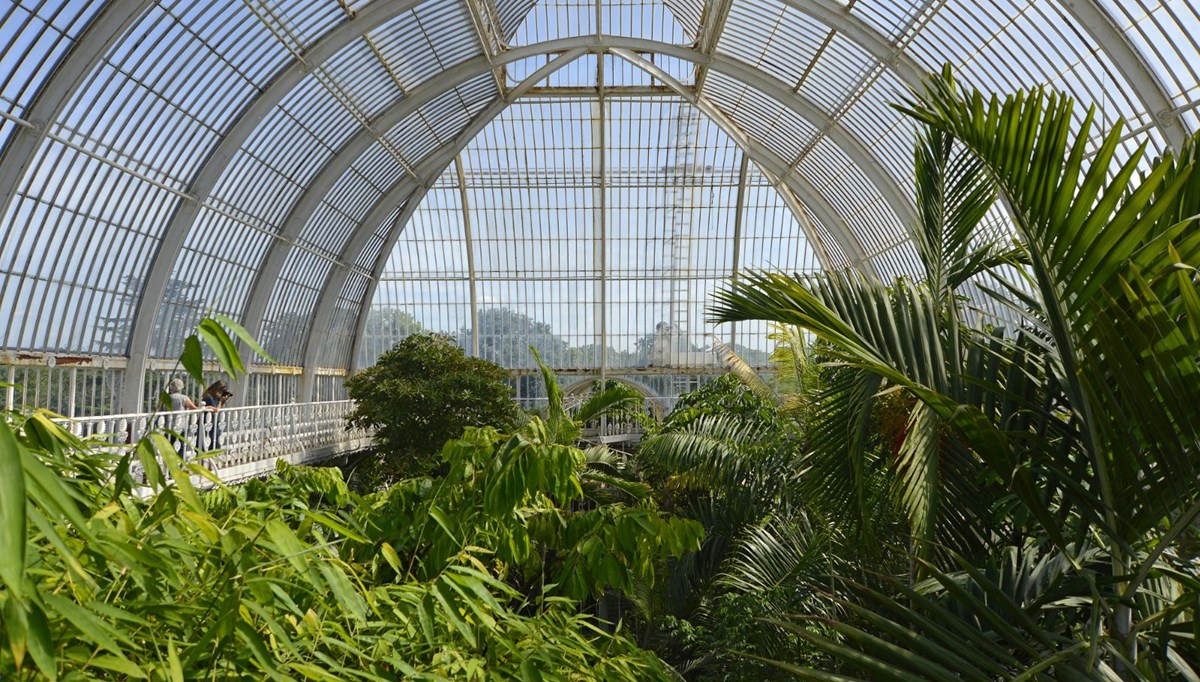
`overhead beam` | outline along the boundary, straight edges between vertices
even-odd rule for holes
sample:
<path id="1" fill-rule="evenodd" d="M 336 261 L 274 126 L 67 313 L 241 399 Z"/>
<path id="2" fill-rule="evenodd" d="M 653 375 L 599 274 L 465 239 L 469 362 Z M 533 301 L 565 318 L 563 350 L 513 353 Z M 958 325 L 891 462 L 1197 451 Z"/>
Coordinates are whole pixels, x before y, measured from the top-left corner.
<path id="1" fill-rule="evenodd" d="M 707 114 L 717 117 L 713 120 L 743 148 L 746 154 L 757 158 L 768 178 L 780 193 L 820 253 L 825 254 L 820 237 L 813 229 L 797 199 L 792 186 L 771 175 L 784 169 L 786 164 L 776 156 L 762 149 L 725 119 L 722 113 L 709 103 L 702 101 L 696 105 Z M 393 231 L 381 249 L 362 301 L 355 331 L 351 362 L 357 362 L 368 313 L 384 267 L 397 239 L 424 197 L 425 189 L 406 195 L 408 188 L 401 183 L 394 196 L 394 201 L 384 204 L 393 207 L 402 196 L 407 196 L 404 211 L 393 227 Z M 792 178 L 805 193 L 807 207 L 835 233 L 841 220 L 835 209 L 813 188 L 800 178 Z M 309 346 L 317 338 L 327 333 L 326 325 L 331 316 L 329 312 L 342 285 L 325 286 L 310 335 Z M 689 90 L 675 82 L 676 91 L 694 96 Z M 306 376 L 316 367 L 306 361 Z M 465 136 L 460 142 L 464 147 L 474 136 Z M 455 156 L 462 151 L 457 142 L 453 151 Z M 368 222 L 363 225 L 374 225 L 378 222 Z M 364 230 L 358 234 L 367 234 Z M 341 282 L 345 281 L 344 273 Z"/>
<path id="2" fill-rule="evenodd" d="M 364 298 L 368 309 L 380 273 L 394 244 L 429 189 L 469 143 L 502 111 L 536 84 L 586 53 L 585 49 L 576 49 L 562 54 L 551 60 L 482 111 L 449 143 L 418 164 L 417 173 L 426 180 L 421 182 L 411 177 L 404 177 L 377 202 L 360 227 L 349 239 L 340 253 L 339 261 L 356 260 L 374 232 L 396 205 L 404 204 L 404 208 L 380 250 Z M 321 290 L 304 347 L 304 374 L 301 382 L 299 400 L 310 400 L 319 357 L 319 345 L 315 337 L 326 332 L 339 295 L 351 272 L 344 268 L 334 268 Z M 356 366 L 366 315 L 360 308 L 349 364 L 352 369 Z"/>
<path id="3" fill-rule="evenodd" d="M 48 131 L 61 116 L 65 107 L 104 55 L 110 51 L 151 4 L 151 0 L 114 0 L 107 4 L 85 29 L 35 96 L 22 119 L 30 125 L 20 125 L 0 159 L 0 216 L 7 215 L 18 185 L 29 169 L 37 150 Z"/>
<path id="4" fill-rule="evenodd" d="M 910 226 L 915 224 L 915 212 L 909 199 L 882 165 L 860 141 L 805 99 L 791 92 L 787 84 L 726 57 L 706 57 L 687 47 L 633 38 L 579 36 L 515 48 L 500 55 L 499 61 L 509 63 L 535 56 L 573 52 L 577 50 L 599 53 L 619 49 L 631 54 L 660 53 L 699 63 L 709 63 L 713 69 L 745 82 L 788 106 L 798 115 L 830 130 L 830 137 L 878 188 L 901 222 Z M 281 232 L 284 239 L 272 249 L 284 252 L 270 256 L 259 278 L 264 284 L 256 287 L 244 317 L 251 326 L 264 308 L 271 287 L 281 268 L 289 241 L 298 234 L 329 190 L 349 165 L 370 146 L 374 139 L 363 131 L 348 141 L 313 180 L 309 190 L 293 212 Z M 475 57 L 452 67 L 434 84 L 427 83 L 415 89 L 409 99 L 377 117 L 375 126 L 386 131 L 404 119 L 422 102 L 487 72 L 491 65 L 484 57 Z M 667 77 L 675 82 L 667 87 L 677 92 L 692 92 L 655 66 L 660 81 Z M 858 248 L 848 244 L 843 247 L 850 258 L 860 262 L 865 260 L 854 255 Z M 774 171 L 780 179 L 789 176 L 786 162 L 782 167 Z M 523 95 L 532 88 L 522 88 Z"/>
<path id="5" fill-rule="evenodd" d="M 873 276 L 873 268 L 838 212 L 818 190 L 805 179 L 796 175 L 788 176 L 786 162 L 750 138 L 707 99 L 695 98 L 695 93 L 659 69 L 656 76 L 684 98 L 696 105 L 757 161 L 797 217 L 798 221 L 826 263 L 830 262 L 822 238 L 811 225 L 796 196 L 804 196 L 803 202 L 838 241 L 839 248 L 853 265 Z M 307 377 L 315 371 L 318 358 L 313 337 L 326 334 L 336 299 L 350 272 L 342 268 L 335 268 L 322 291 L 310 331 L 304 365 Z M 413 188 L 402 181 L 396 189 L 378 203 L 374 213 L 350 239 L 339 260 L 353 260 L 384 216 L 379 213 L 405 199 L 406 210 L 415 209 L 425 192 L 413 193 Z M 407 222 L 399 221 L 395 231 L 381 250 L 363 301 L 356 332 L 352 363 L 357 362 L 357 348 L 378 277 L 395 241 Z M 595 41 L 574 38 L 542 44 L 540 48 L 552 53 L 565 44 L 585 43 L 549 64 L 557 68 L 585 53 L 622 50 L 607 44 L 615 39 L 605 37 Z M 440 154 L 440 167 L 443 171 L 482 126 L 461 140 Z M 535 74 L 521 85 L 530 87 L 514 88 L 506 97 L 504 106 L 525 94 L 532 85 L 547 76 Z M 540 46 L 528 46 L 505 54 L 510 59 L 527 58 L 525 51 Z M 658 68 L 629 50 L 624 50 L 627 56 L 631 55 L 654 70 Z M 644 49 L 646 41 L 631 39 Z M 445 82 L 446 87 L 453 87 L 453 82 Z M 499 114 L 497 110 L 489 118 Z"/>
<path id="6" fill-rule="evenodd" d="M 733 0 L 706 0 L 702 17 L 702 22 L 699 37 L 697 41 L 697 51 L 706 56 L 710 56 L 714 54 L 721 37 L 732 6 Z M 708 66 L 704 64 L 698 64 L 696 68 L 695 89 L 698 95 L 702 95 L 708 76 Z"/>
<path id="7" fill-rule="evenodd" d="M 493 0 L 462 0 L 465 4 L 471 18 L 472 24 L 483 54 L 493 63 L 491 71 L 496 85 L 499 92 L 504 93 L 506 85 L 502 66 L 494 63 L 494 57 L 505 48 L 505 42 L 500 34 L 498 14 Z"/>
<path id="8" fill-rule="evenodd" d="M 312 69 L 361 36 L 419 5 L 422 0 L 398 0 L 390 3 L 372 3 L 356 11 L 352 17 L 334 27 L 283 69 L 237 119 L 191 183 L 187 193 L 196 200 L 182 202 L 159 242 L 158 249 L 142 292 L 131 336 L 130 366 L 143 365 L 148 358 L 149 336 L 153 329 L 155 316 L 187 231 L 195 221 L 201 206 L 228 164 L 262 118 Z M 818 0 L 812 3 L 795 0 L 784 0 L 790 7 L 843 30 L 850 39 L 865 41 L 864 47 L 873 54 L 892 54 L 891 66 L 898 69 L 902 79 L 909 80 L 906 69 L 910 62 L 902 53 L 894 53 L 881 34 L 848 13 L 838 11 L 832 0 Z M 140 381 L 130 381 L 122 398 L 124 404 L 134 407 L 141 404 Z M 8 185 L 16 185 L 19 174 Z M 81 59 L 78 63 L 86 65 L 89 60 Z M 6 186 L 0 182 L 0 192 Z"/>
<path id="9" fill-rule="evenodd" d="M 1105 52 L 1154 119 L 1165 141 L 1176 151 L 1181 150 L 1189 135 L 1180 121 L 1173 102 L 1163 83 L 1130 39 L 1127 33 L 1119 28 L 1108 13 L 1094 0 L 1062 0 L 1062 6 L 1090 36 L 1101 51 Z"/>
<path id="10" fill-rule="evenodd" d="M 771 183 L 778 189 L 782 184 L 799 193 L 815 212 L 820 212 L 822 221 L 830 231 L 842 251 L 852 262 L 855 267 L 869 274 L 873 273 L 873 267 L 842 217 L 824 199 L 823 195 L 802 176 L 790 172 L 787 162 L 771 150 L 765 148 L 737 126 L 726 114 L 706 98 L 697 95 L 660 67 L 637 54 L 622 48 L 611 48 L 611 52 L 658 79 L 674 89 L 684 98 L 699 109 L 712 120 L 761 166 L 774 177 Z M 820 236 L 798 215 L 798 219 L 812 242 L 817 243 L 821 241 Z"/>

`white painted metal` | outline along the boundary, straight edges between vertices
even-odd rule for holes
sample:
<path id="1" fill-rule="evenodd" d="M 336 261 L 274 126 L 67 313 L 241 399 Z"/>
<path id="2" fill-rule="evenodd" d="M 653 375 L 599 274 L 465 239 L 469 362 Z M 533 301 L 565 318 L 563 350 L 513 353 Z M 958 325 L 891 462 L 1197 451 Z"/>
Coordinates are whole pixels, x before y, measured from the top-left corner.
<path id="1" fill-rule="evenodd" d="M 805 206 L 826 225 L 839 241 L 839 245 L 855 265 L 870 275 L 875 274 L 870 263 L 852 238 L 846 241 L 849 231 L 841 217 L 822 195 L 804 179 L 794 175 L 786 180 L 786 163 L 754 141 L 729 121 L 723 113 L 706 100 L 697 100 L 691 90 L 628 50 L 627 57 L 639 60 L 667 85 L 705 113 L 749 155 L 758 163 L 773 185 L 781 194 L 806 231 L 806 235 L 828 263 L 820 236 L 813 228 L 795 194 L 797 190 L 805 194 Z M 393 245 L 422 198 L 424 190 L 413 194 L 394 193 L 391 201 L 381 201 L 376 211 L 382 221 L 383 208 L 396 205 L 404 195 L 408 197 L 405 210 L 382 249 L 363 300 L 355 333 L 351 363 L 357 363 L 358 350 L 370 305 L 381 272 Z M 326 333 L 327 324 L 341 284 L 335 279 L 336 286 L 326 283 L 310 333 L 306 358 L 306 376 L 315 370 L 315 345 L 312 340 Z M 365 243 L 371 232 L 361 228 L 355 235 L 359 243 Z M 507 99 L 514 100 L 523 93 L 514 88 Z M 476 132 L 459 140 L 464 147 Z M 334 276 L 341 275 L 341 282 L 345 282 L 345 273 L 335 271 Z M 457 156 L 461 148 L 446 150 Z M 451 156 L 443 165 L 443 170 L 453 160 Z M 365 221 L 363 225 L 372 225 L 378 222 Z M 568 55 L 564 54 L 558 59 L 571 61 L 566 59 Z M 499 114 L 488 111 L 492 117 Z"/>
<path id="2" fill-rule="evenodd" d="M 640 39 L 604 36 L 599 38 L 577 37 L 517 48 L 502 55 L 504 59 L 514 61 L 541 53 L 553 54 L 569 48 L 547 66 L 561 67 L 584 52 L 611 53 L 622 57 L 645 69 L 702 110 L 754 158 L 766 172 L 776 178 L 775 187 L 788 186 L 791 201 L 801 201 L 830 229 L 842 250 L 855 266 L 873 275 L 873 267 L 841 216 L 807 180 L 790 172 L 787 163 L 754 141 L 706 99 L 697 99 L 692 89 L 682 85 L 661 69 L 639 56 L 637 52 L 663 52 L 691 60 L 705 60 L 692 49 Z M 334 303 L 348 273 L 342 268 L 335 268 L 322 290 L 305 352 L 306 377 L 316 370 L 316 345 L 312 343 L 313 336 L 325 334 Z M 851 149 L 843 149 L 853 160 L 866 162 L 864 169 L 870 180 L 883 184 L 883 194 L 900 204 L 894 207 L 906 225 L 914 225 L 913 210 L 891 177 L 876 160 L 862 157 L 869 154 L 860 143 L 851 143 Z M 391 192 L 379 201 L 372 214 L 349 241 L 339 260 L 343 263 L 353 258 L 387 211 L 405 197 L 411 197 L 412 187 L 402 182 L 400 191 Z M 841 141 L 845 131 L 789 90 L 785 84 L 759 73 L 754 79 L 767 84 L 763 89 L 781 98 L 801 101 L 794 107 L 819 118 L 830 130 L 832 140 Z M 483 73 L 490 67 L 486 60 L 475 59 L 453 67 L 446 73 L 456 72 L 454 77 L 441 80 L 445 90 Z M 746 75 L 754 70 L 724 58 L 708 58 L 714 69 L 734 71 L 733 76 Z M 502 101 L 505 107 L 549 74 L 536 74 L 509 92 Z M 381 253 L 369 286 L 358 330 L 360 334 L 378 273 L 385 263 L 389 249 L 385 248 Z M 339 153 L 325 168 L 333 178 L 353 160 L 350 154 Z M 821 240 L 799 207 L 789 202 L 812 242 L 818 245 Z M 448 148 L 438 155 L 444 170 L 461 149 Z M 478 124 L 471 136 L 461 140 L 463 147 L 484 126 Z M 386 113 L 392 124 L 404 118 Z M 359 135 L 363 150 L 370 141 Z M 487 121 L 499 113 L 492 106 Z M 346 150 L 359 147 L 352 140 Z M 320 201 L 313 197 L 309 203 L 316 204 Z M 298 215 L 293 224 L 302 224 Z M 620 46 L 630 44 L 632 50 Z M 481 114 L 477 121 L 486 121 Z"/>
<path id="3" fill-rule="evenodd" d="M 177 448 L 186 460 L 197 460 L 228 483 L 274 471 L 276 459 L 284 458 L 293 463 L 304 463 L 339 454 L 362 450 L 370 445 L 371 432 L 359 429 L 347 429 L 345 418 L 354 408 L 353 400 L 336 401 L 226 408 L 214 414 L 205 410 L 111 415 L 67 420 L 63 424 L 77 436 L 118 446 L 132 445 L 152 431 L 172 431 L 182 438 L 176 440 Z M 214 425 L 219 433 L 219 448 L 213 449 Z"/>
<path id="4" fill-rule="evenodd" d="M 385 265 L 392 246 L 430 186 L 449 166 L 468 143 L 497 115 L 512 102 L 551 74 L 574 61 L 587 52 L 583 49 L 575 49 L 561 54 L 540 68 L 483 111 L 452 141 L 420 163 L 417 172 L 426 179 L 420 186 L 410 178 L 404 178 L 380 199 L 355 233 L 351 235 L 341 253 L 339 260 L 344 261 L 355 259 L 362 250 L 379 224 L 402 202 L 405 207 L 381 250 L 365 296 L 365 306 L 369 308 L 371 296 L 380 271 Z M 315 337 L 325 333 L 339 294 L 349 274 L 348 269 L 334 268 L 322 289 L 316 307 L 304 353 L 305 380 L 301 384 L 301 400 L 312 394 L 306 391 L 316 370 L 319 347 L 314 341 Z M 365 309 L 359 316 L 350 359 L 351 369 L 355 368 L 366 315 Z"/>
<path id="5" fill-rule="evenodd" d="M 1130 40 L 1129 36 L 1115 25 L 1110 15 L 1094 0 L 1063 0 L 1062 5 L 1090 35 L 1099 47 L 1104 50 L 1156 121 L 1163 137 L 1174 150 L 1181 149 L 1189 134 L 1180 123 L 1174 106 L 1161 80 L 1149 66 Z"/>
<path id="6" fill-rule="evenodd" d="M 702 24 L 699 38 L 697 42 L 697 49 L 701 54 L 711 57 L 714 53 L 721 37 L 732 6 L 733 0 L 707 0 L 702 18 Z M 695 89 L 698 95 L 702 96 L 708 73 L 708 65 L 700 64 L 696 66 Z"/>
<path id="7" fill-rule="evenodd" d="M 607 181 L 608 155 L 607 132 L 608 104 L 606 96 L 605 60 L 597 59 L 597 94 L 592 117 L 592 136 L 597 148 L 593 158 L 593 172 L 596 178 L 596 186 L 594 192 L 594 259 L 599 276 L 595 284 L 596 298 L 598 305 L 594 306 L 595 323 L 598 334 L 597 346 L 599 355 L 598 362 L 601 384 L 606 380 L 608 360 L 607 305 L 608 275 L 607 256 L 608 252 L 607 225 L 608 210 L 607 203 Z"/>
<path id="8" fill-rule="evenodd" d="M 394 2 L 369 4 L 318 41 L 303 55 L 288 64 L 271 82 L 271 86 L 248 105 L 191 182 L 188 193 L 195 200 L 182 203 L 164 233 L 160 241 L 133 320 L 129 353 L 131 373 L 122 396 L 122 404 L 127 411 L 139 408 L 143 402 L 143 367 L 148 359 L 148 352 L 157 313 L 184 240 L 196 219 L 201 206 L 236 154 L 263 118 L 289 94 L 313 68 L 368 31 L 416 7 L 422 0 L 398 0 Z M 261 317 L 249 323 L 257 326 Z"/>
<path id="9" fill-rule="evenodd" d="M 785 186 L 800 194 L 796 198 L 810 208 L 828 228 L 842 250 L 856 267 L 868 273 L 873 273 L 873 268 L 843 219 L 818 190 L 802 177 L 790 172 L 785 161 L 752 139 L 706 98 L 697 97 L 693 91 L 680 83 L 664 70 L 632 51 L 620 47 L 610 48 L 610 52 L 644 70 L 674 89 L 711 119 L 727 134 L 770 176 L 775 187 Z M 804 217 L 802 210 L 796 211 L 798 218 L 806 229 L 806 235 L 811 242 L 820 243 L 820 237 Z"/>
<path id="10" fill-rule="evenodd" d="M 787 182 L 778 179 L 786 174 L 786 164 L 772 152 L 766 150 L 745 135 L 707 100 L 697 100 L 689 89 L 664 74 L 666 84 L 674 83 L 673 88 L 705 113 L 749 155 L 757 162 L 793 212 L 825 262 L 829 262 L 820 236 L 813 227 L 795 194 L 797 190 L 805 193 L 805 206 L 830 229 L 834 235 L 848 235 L 849 231 L 841 217 L 822 195 L 803 178 L 792 176 Z M 351 362 L 356 363 L 364 327 L 378 279 L 393 245 L 422 198 L 424 190 L 409 196 L 405 209 L 381 251 L 362 303 L 354 337 L 355 341 Z M 313 339 L 325 334 L 325 327 L 319 325 L 323 320 L 327 323 L 341 283 L 334 286 L 326 284 L 310 334 L 309 347 L 314 348 Z M 839 245 L 855 265 L 870 275 L 874 275 L 872 267 L 854 241 L 839 240 Z M 315 352 L 306 353 L 306 376 L 313 366 L 308 360 L 315 360 Z M 398 193 L 391 202 L 380 204 L 393 207 L 402 198 Z M 361 229 L 357 235 L 363 243 L 370 234 Z M 464 146 L 470 141 L 469 137 L 461 141 Z"/>
<path id="11" fill-rule="evenodd" d="M 150 0 L 115 0 L 110 2 L 93 21 L 39 93 L 23 119 L 33 127 L 23 127 L 0 157 L 0 216 L 6 215 L 20 180 L 25 176 L 50 123 L 58 119 L 79 86 L 101 58 L 121 39 L 129 26 L 152 4 Z"/>
<path id="12" fill-rule="evenodd" d="M 583 48 L 596 53 L 625 51 L 647 65 L 642 53 L 652 52 L 689 60 L 705 75 L 711 68 L 757 88 L 817 125 L 868 177 L 906 226 L 912 224 L 911 203 L 872 150 L 830 117 L 792 93 L 791 88 L 740 60 L 714 52 L 731 0 L 711 0 L 697 49 L 635 39 L 590 35 L 505 51 L 496 30 L 493 0 L 466 0 L 486 53 L 478 61 L 447 71 L 449 83 L 480 68 L 498 75 L 504 64 L 530 56 Z M 368 3 L 291 62 L 256 100 L 249 105 L 184 192 L 172 189 L 184 199 L 159 246 L 134 321 L 130 352 L 132 370 L 125 384 L 124 406 L 139 406 L 154 318 L 181 246 L 213 186 L 257 124 L 305 75 L 354 39 L 419 4 L 418 0 L 402 0 L 394 3 Z M 38 144 L 50 136 L 46 131 L 92 68 L 150 3 L 146 0 L 117 0 L 106 5 L 39 93 L 29 114 L 17 122 L 27 129 L 15 135 L 0 165 L 0 210 L 9 203 Z M 1163 83 L 1131 40 L 1096 0 L 1064 0 L 1062 4 L 1108 55 L 1157 120 L 1164 138 L 1177 148 L 1187 135 Z M 372 122 L 330 161 L 325 172 L 311 185 L 271 249 L 245 306 L 244 320 L 256 333 L 287 255 L 300 231 L 338 176 L 375 138 L 384 123 L 402 118 L 403 106 Z M 781 0 L 785 5 L 823 22 L 863 47 L 911 85 L 920 80 L 920 69 L 907 53 L 836 0 Z M 746 145 L 791 203 L 801 201 L 829 226 L 845 252 L 860 266 L 867 260 L 833 207 L 806 183 L 793 177 L 794 163 L 779 166 L 760 145 Z M 328 286 L 344 281 L 360 248 L 381 219 L 365 222 L 348 242 L 328 279 L 318 308 L 312 334 L 323 332 L 341 286 Z M 372 216 L 394 209 L 397 198 L 408 198 L 413 208 L 447 154 L 439 152 L 431 164 L 411 164 L 411 182 L 389 193 Z M 694 88 L 672 87 L 709 113 L 717 108 L 703 97 L 703 76 Z M 311 335 L 305 351 L 306 368 L 313 372 L 314 344 Z M 444 80 L 429 86 L 430 98 L 447 90 Z M 728 117 L 722 117 L 722 129 L 737 129 Z M 123 171 L 155 183 L 132 167 Z M 88 154 L 84 148 L 66 139 L 60 141 Z M 393 234 L 403 229 L 406 219 L 398 222 Z"/>
<path id="13" fill-rule="evenodd" d="M 469 198 L 461 154 L 455 156 L 454 164 L 456 169 L 461 201 L 461 208 L 464 231 L 464 244 L 468 269 L 471 330 L 472 330 L 471 353 L 473 357 L 479 357 L 478 302 L 478 286 L 476 274 L 474 246 L 471 224 L 471 213 L 469 203 Z"/>

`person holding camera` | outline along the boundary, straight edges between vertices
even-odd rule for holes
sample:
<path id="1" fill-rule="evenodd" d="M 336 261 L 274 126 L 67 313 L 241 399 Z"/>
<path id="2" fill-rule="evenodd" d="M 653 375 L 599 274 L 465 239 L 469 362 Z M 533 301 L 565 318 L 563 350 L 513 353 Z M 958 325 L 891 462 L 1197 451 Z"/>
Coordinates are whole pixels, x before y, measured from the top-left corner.
<path id="1" fill-rule="evenodd" d="M 201 396 L 202 405 L 212 413 L 204 416 L 212 420 L 210 450 L 220 449 L 220 421 L 217 413 L 233 395 L 228 389 L 227 384 L 222 380 L 218 380 L 209 386 Z"/>

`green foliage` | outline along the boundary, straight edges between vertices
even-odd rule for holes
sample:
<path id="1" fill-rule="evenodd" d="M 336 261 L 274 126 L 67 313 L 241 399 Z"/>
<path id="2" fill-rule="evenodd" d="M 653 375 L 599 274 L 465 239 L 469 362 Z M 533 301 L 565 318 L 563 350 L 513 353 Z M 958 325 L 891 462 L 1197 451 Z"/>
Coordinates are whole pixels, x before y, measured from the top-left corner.
<path id="1" fill-rule="evenodd" d="M 128 458 L 78 441 L 52 422 L 36 415 L 0 424 L 0 454 L 8 461 L 19 459 L 24 471 L 5 479 L 6 495 L 24 485 L 28 522 L 6 516 L 2 555 L 19 569 L 15 575 L 6 568 L 0 602 L 3 624 L 0 672 L 6 679 L 63 678 L 182 679 L 183 671 L 217 676 L 286 679 L 391 679 L 414 676 L 442 679 L 487 679 L 542 675 L 549 679 L 662 679 L 661 665 L 620 638 L 601 631 L 566 600 L 543 600 L 532 615 L 523 615 L 525 598 L 479 563 L 450 562 L 421 580 L 374 581 L 385 551 L 362 564 L 350 560 L 346 546 L 367 541 L 372 530 L 340 506 L 355 501 L 335 471 L 282 466 L 275 477 L 248 486 L 198 493 L 186 475 L 208 476 L 197 464 L 180 461 L 164 438 L 153 436 L 136 446 L 161 459 L 174 478 L 139 493 L 128 473 Z"/>
<path id="2" fill-rule="evenodd" d="M 817 612 L 831 601 L 821 596 L 823 577 L 832 570 L 849 570 L 851 564 L 838 555 L 876 555 L 842 545 L 843 538 L 801 494 L 802 431 L 799 424 L 780 413 L 781 402 L 773 392 L 765 398 L 732 374 L 721 377 L 682 397 L 676 409 L 639 448 L 638 460 L 663 507 L 703 524 L 706 533 L 701 547 L 673 564 L 670 579 L 659 592 L 644 599 L 644 614 L 651 633 L 642 640 L 692 680 L 786 679 L 789 675 L 749 657 L 773 654 L 799 660 L 821 655 L 815 648 L 763 619 L 794 611 Z"/>
<path id="3" fill-rule="evenodd" d="M 726 415 L 764 426 L 776 423 L 778 416 L 778 406 L 766 400 L 732 374 L 725 374 L 705 384 L 696 390 L 681 396 L 672 411 L 663 422 L 659 431 L 664 432 L 678 430 L 704 416 L 715 415 Z"/>
<path id="4" fill-rule="evenodd" d="M 78 439 L 41 412 L 26 415 L 4 413 L 0 430 L 0 677 L 7 679 L 184 679 L 185 675 L 227 679 L 328 680 L 454 679 L 641 680 L 668 679 L 660 660 L 580 613 L 577 599 L 653 581 L 655 566 L 698 545 L 699 527 L 643 506 L 575 510 L 585 453 L 550 440 L 544 424 L 536 418 L 513 436 L 474 427 L 444 449 L 448 475 L 440 480 L 412 479 L 364 500 L 350 491 L 337 470 L 278 465 L 276 475 L 231 489 L 195 462 L 183 462 L 167 439 L 156 432 L 127 447 Z M 144 487 L 130 473 L 135 459 L 146 469 Z M 232 374 L 236 357 L 217 354 Z"/>
<path id="5" fill-rule="evenodd" d="M 371 508 L 358 511 L 373 519 L 372 541 L 355 551 L 370 554 L 386 544 L 399 556 L 400 574 L 424 580 L 464 556 L 491 562 L 500 575 L 527 588 L 531 596 L 563 596 L 578 600 L 597 596 L 612 588 L 632 593 L 635 585 L 655 583 L 657 565 L 667 558 L 693 549 L 700 543 L 700 525 L 663 515 L 649 505 L 630 506 L 614 503 L 596 507 L 576 505 L 583 495 L 581 479 L 586 460 L 582 450 L 554 442 L 544 422 L 535 417 L 514 435 L 504 436 L 491 429 L 468 429 L 462 438 L 447 443 L 442 453 L 448 472 L 443 478 L 408 480 L 377 496 Z"/>
<path id="6" fill-rule="evenodd" d="M 358 367 L 368 367 L 374 364 L 379 356 L 399 340 L 411 335 L 426 332 L 422 324 L 407 310 L 396 307 L 373 307 L 368 311 L 359 345 Z"/>
<path id="7" fill-rule="evenodd" d="M 714 312 L 722 320 L 764 319 L 799 325 L 823 340 L 822 354 L 837 366 L 819 395 L 810 430 L 814 454 L 804 459 L 818 500 L 843 501 L 861 527 L 870 524 L 872 480 L 890 480 L 892 505 L 906 514 L 913 537 L 913 575 L 834 585 L 828 592 L 846 615 L 830 623 L 832 635 L 779 621 L 844 666 L 840 675 L 788 666 L 804 679 L 1199 679 L 1195 650 L 1198 570 L 1180 554 L 1200 512 L 1200 411 L 1200 346 L 1197 283 L 1200 237 L 1193 224 L 1200 207 L 1196 141 L 1174 157 L 1147 164 L 1140 149 L 1117 162 L 1124 137 L 1119 126 L 1097 137 L 1090 111 L 1079 125 L 1071 100 L 1040 90 L 999 98 L 959 89 L 947 70 L 902 109 L 929 127 L 917 149 L 918 250 L 926 269 L 924 281 L 885 284 L 848 272 L 807 277 L 751 274 L 720 294 Z M 986 271 L 1003 290 L 991 292 L 1021 322 L 1016 333 L 971 326 L 959 286 Z M 1011 207 L 1018 241 L 1015 249 L 979 239 L 976 224 L 997 194 Z M 871 428 L 888 424 L 894 446 L 887 446 Z M 1009 282 L 999 264 L 1020 278 Z M 877 411 L 883 395 L 893 403 Z"/>
<path id="8" fill-rule="evenodd" d="M 384 484 L 407 476 L 428 474 L 439 465 L 437 454 L 444 443 L 461 435 L 466 427 L 491 426 L 504 431 L 512 430 L 521 420 L 520 412 L 511 399 L 507 371 L 493 363 L 468 356 L 446 336 L 414 335 L 406 338 L 381 356 L 375 365 L 347 379 L 346 386 L 349 397 L 356 401 L 356 407 L 347 420 L 356 427 L 374 429 L 377 453 L 381 460 L 380 479 Z"/>

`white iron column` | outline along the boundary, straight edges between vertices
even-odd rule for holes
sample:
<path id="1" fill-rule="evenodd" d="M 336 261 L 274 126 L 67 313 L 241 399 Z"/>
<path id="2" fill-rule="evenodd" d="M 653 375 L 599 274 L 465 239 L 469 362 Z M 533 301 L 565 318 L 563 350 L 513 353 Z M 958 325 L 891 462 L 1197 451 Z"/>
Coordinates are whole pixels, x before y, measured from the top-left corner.
<path id="1" fill-rule="evenodd" d="M 593 116 L 593 142 L 595 149 L 593 158 L 595 178 L 595 236 L 594 255 L 597 271 L 595 320 L 600 355 L 599 364 L 602 388 L 606 379 L 608 362 L 607 303 L 608 280 L 607 255 L 607 184 L 606 180 L 607 164 L 607 127 L 608 103 L 605 94 L 605 78 L 604 61 L 601 57 L 597 62 L 597 83 L 598 95 Z"/>
<path id="2" fill-rule="evenodd" d="M 739 179 L 735 209 L 731 267 L 731 283 L 738 283 L 740 265 L 741 247 L 741 238 L 744 220 L 748 172 L 749 168 L 749 156 L 743 152 L 739 172 Z M 733 322 L 730 326 L 730 347 L 733 348 L 736 343 L 737 335 L 737 323 Z"/>
<path id="3" fill-rule="evenodd" d="M 479 357 L 479 344 L 477 280 L 475 264 L 475 257 L 471 218 L 465 172 L 460 153 L 455 156 L 455 163 L 460 195 L 469 286 L 471 338 L 471 356 Z"/>

